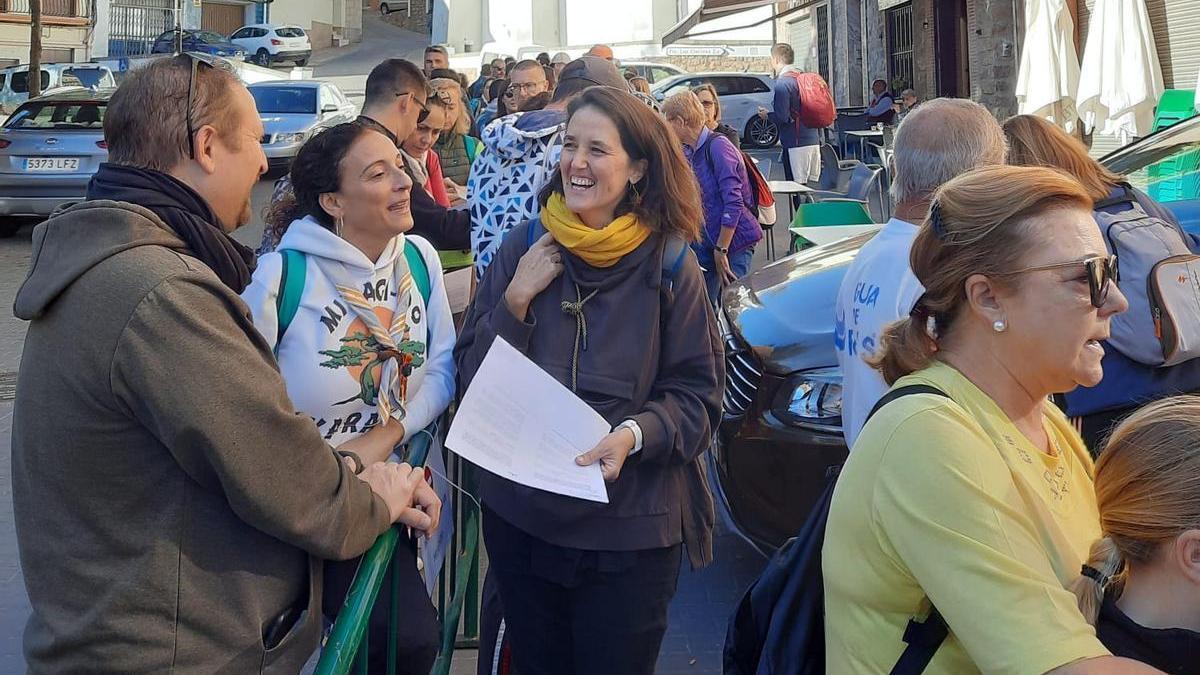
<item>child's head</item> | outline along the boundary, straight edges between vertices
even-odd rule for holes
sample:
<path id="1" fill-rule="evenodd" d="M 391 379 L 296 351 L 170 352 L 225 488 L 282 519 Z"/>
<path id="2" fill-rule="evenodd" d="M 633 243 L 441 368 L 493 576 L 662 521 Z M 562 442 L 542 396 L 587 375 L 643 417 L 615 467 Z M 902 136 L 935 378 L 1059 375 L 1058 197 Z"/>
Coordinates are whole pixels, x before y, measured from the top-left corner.
<path id="1" fill-rule="evenodd" d="M 1094 622 L 1106 588 L 1111 586 L 1118 594 L 1130 576 L 1150 569 L 1190 584 L 1200 593 L 1200 396 L 1187 395 L 1163 399 L 1141 408 L 1116 428 L 1096 464 L 1095 487 L 1103 537 L 1093 545 L 1088 562 L 1074 588 L 1085 617 Z"/>

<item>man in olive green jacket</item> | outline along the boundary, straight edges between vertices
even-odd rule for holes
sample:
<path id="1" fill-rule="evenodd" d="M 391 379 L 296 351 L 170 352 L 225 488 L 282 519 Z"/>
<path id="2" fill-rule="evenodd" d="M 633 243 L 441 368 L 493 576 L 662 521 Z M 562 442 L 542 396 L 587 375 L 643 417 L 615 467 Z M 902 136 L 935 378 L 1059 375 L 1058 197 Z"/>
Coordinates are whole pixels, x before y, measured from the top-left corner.
<path id="1" fill-rule="evenodd" d="M 439 504 L 420 474 L 406 465 L 373 465 L 356 478 L 353 457 L 341 462 L 308 418 L 295 413 L 272 356 L 238 294 L 248 281 L 254 257 L 224 231 L 246 222 L 251 187 L 267 166 L 258 141 L 263 132 L 249 92 L 229 73 L 183 56 L 158 62 L 130 76 L 109 102 L 104 123 L 111 156 L 90 185 L 87 201 L 53 217 L 34 231 L 32 267 L 16 298 L 16 316 L 30 320 L 18 382 L 13 428 L 13 493 L 21 563 L 33 611 L 24 634 L 24 653 L 32 672 L 297 672 L 318 645 L 321 560 L 358 556 L 395 520 L 426 531 L 436 526 Z"/>

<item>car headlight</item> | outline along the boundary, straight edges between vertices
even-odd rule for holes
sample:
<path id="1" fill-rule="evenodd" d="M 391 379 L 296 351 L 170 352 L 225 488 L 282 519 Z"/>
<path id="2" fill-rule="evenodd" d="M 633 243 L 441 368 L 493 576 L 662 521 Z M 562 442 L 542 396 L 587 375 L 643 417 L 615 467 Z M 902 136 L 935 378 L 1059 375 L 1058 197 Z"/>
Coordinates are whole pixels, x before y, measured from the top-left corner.
<path id="1" fill-rule="evenodd" d="M 274 143 L 296 143 L 303 142 L 307 136 L 307 132 L 298 132 L 296 133 L 278 133 L 274 135 Z"/>
<path id="2" fill-rule="evenodd" d="M 778 390 L 772 410 L 776 417 L 786 424 L 821 431 L 841 433 L 842 427 L 842 375 L 839 368 L 833 367 L 797 373 L 788 378 Z"/>

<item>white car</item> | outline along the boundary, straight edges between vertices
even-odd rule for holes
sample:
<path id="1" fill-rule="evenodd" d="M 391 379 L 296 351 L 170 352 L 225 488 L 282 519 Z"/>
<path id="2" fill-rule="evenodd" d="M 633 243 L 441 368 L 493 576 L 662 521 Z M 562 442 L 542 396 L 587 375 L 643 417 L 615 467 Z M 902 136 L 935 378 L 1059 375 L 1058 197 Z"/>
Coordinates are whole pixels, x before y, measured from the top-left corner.
<path id="1" fill-rule="evenodd" d="M 682 69 L 674 65 L 663 63 L 620 60 L 619 69 L 623 71 L 631 68 L 641 77 L 645 78 L 652 87 L 668 78 L 687 73 Z"/>
<path id="2" fill-rule="evenodd" d="M 703 84 L 711 84 L 716 89 L 721 109 L 721 121 L 737 130 L 741 137 L 743 147 L 756 148 L 766 148 L 774 145 L 778 140 L 778 129 L 774 123 L 757 115 L 759 106 L 769 109 L 773 107 L 773 80 L 769 75 L 754 73 L 685 73 L 657 82 L 652 89 L 652 96 L 660 102 L 673 94 L 694 88 Z"/>
<path id="3" fill-rule="evenodd" d="M 312 48 L 309 37 L 301 27 L 294 25 L 255 24 L 242 27 L 229 36 L 229 41 L 245 50 L 247 55 L 245 59 L 265 68 L 276 62 L 293 62 L 298 66 L 306 65 L 311 55 Z"/>

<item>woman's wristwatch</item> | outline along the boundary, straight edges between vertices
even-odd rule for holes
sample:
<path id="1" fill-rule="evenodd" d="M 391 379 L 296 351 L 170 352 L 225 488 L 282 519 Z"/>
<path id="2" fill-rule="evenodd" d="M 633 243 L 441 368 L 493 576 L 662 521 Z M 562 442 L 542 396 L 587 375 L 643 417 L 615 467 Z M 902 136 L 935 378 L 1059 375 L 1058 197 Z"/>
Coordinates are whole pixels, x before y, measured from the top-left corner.
<path id="1" fill-rule="evenodd" d="M 721 253 L 728 256 L 729 251 L 729 247 L 716 245 L 714 247 L 714 251 Z"/>
<path id="2" fill-rule="evenodd" d="M 643 434 L 640 426 L 634 419 L 627 419 L 613 428 L 616 430 L 627 428 L 631 431 L 635 439 L 635 444 L 629 454 L 632 455 L 638 452 L 642 449 L 643 441 Z"/>

